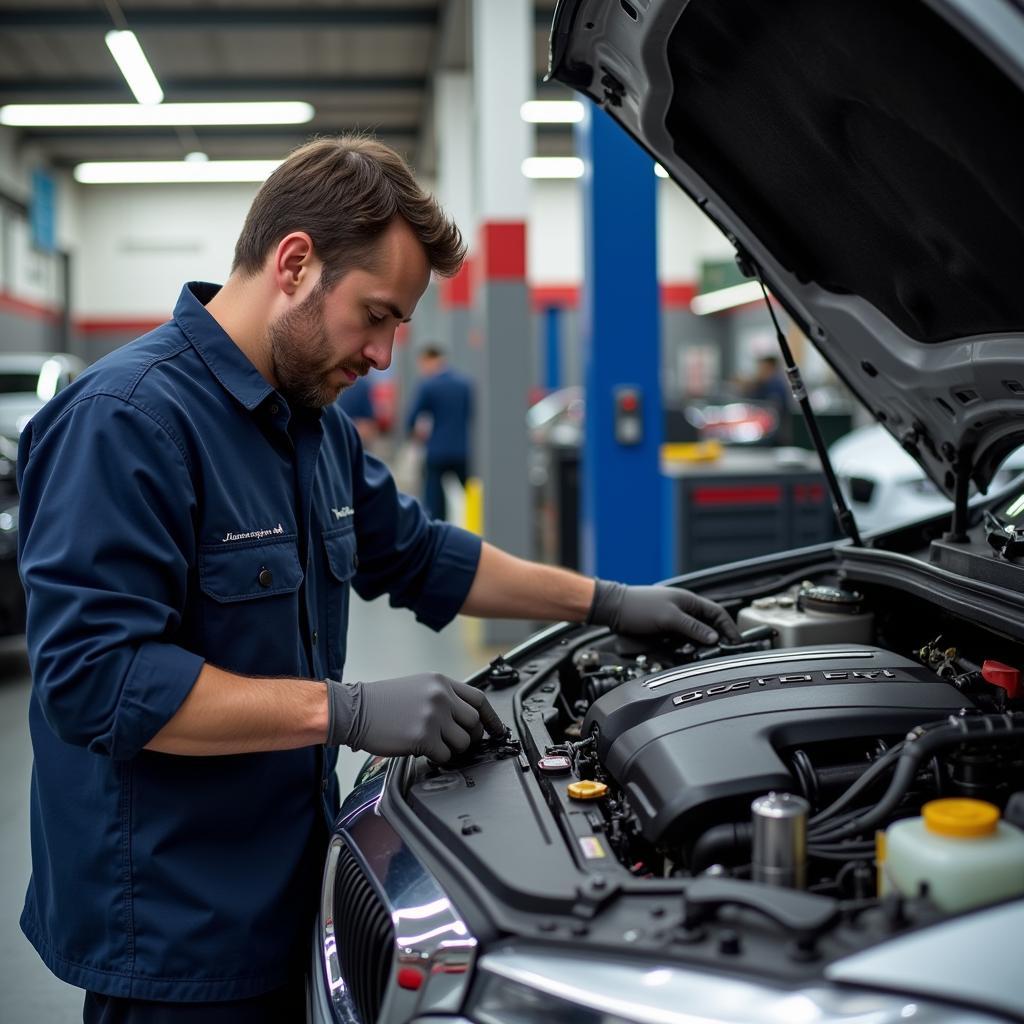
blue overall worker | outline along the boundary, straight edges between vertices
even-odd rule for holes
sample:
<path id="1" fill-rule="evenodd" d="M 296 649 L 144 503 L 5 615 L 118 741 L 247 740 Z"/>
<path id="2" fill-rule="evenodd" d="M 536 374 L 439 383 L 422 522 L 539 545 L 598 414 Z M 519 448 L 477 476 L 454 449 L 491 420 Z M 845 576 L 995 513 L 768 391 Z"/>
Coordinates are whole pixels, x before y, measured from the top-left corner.
<path id="1" fill-rule="evenodd" d="M 338 404 L 353 422 L 364 446 L 370 447 L 379 434 L 368 378 L 360 377 L 350 386 L 345 388 L 338 400 Z"/>
<path id="2" fill-rule="evenodd" d="M 684 591 L 610 583 L 519 560 L 457 528 L 427 520 L 418 503 L 398 493 L 386 467 L 365 452 L 353 424 L 334 403 L 341 391 L 370 370 L 389 366 L 397 325 L 409 319 L 432 273 L 456 273 L 465 251 L 458 231 L 393 150 L 363 136 L 316 140 L 293 153 L 262 185 L 245 220 L 226 285 L 186 284 L 170 321 L 91 367 L 33 417 L 20 440 L 20 566 L 26 591 L 33 690 L 29 712 L 34 761 L 31 803 L 32 875 L 20 924 L 53 974 L 86 990 L 85 1022 L 288 1024 L 305 1019 L 303 979 L 327 835 L 337 804 L 334 769 L 338 744 L 381 755 L 425 754 L 440 762 L 502 726 L 482 691 L 432 672 L 374 682 L 342 681 L 350 586 L 366 599 L 385 593 L 436 630 L 457 614 L 589 621 L 627 632 L 669 631 L 700 639 L 736 630 L 722 608 Z"/>
<path id="3" fill-rule="evenodd" d="M 469 378 L 448 366 L 444 350 L 436 343 L 431 342 L 420 348 L 418 362 L 421 379 L 407 416 L 407 433 L 417 433 L 419 420 L 429 419 L 426 437 L 423 482 L 423 501 L 428 514 L 434 519 L 447 520 L 447 508 L 443 485 L 443 475 L 452 472 L 464 486 L 468 473 L 470 427 L 473 413 L 473 397 L 472 384 Z"/>

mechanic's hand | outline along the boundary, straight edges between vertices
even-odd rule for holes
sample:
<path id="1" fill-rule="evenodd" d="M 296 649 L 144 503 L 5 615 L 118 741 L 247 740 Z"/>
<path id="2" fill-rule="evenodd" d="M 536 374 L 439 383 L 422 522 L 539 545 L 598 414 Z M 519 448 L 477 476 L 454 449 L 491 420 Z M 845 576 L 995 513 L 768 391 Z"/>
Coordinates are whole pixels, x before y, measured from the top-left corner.
<path id="1" fill-rule="evenodd" d="M 343 745 L 377 755 L 424 755 L 441 764 L 481 739 L 485 730 L 494 737 L 504 736 L 505 727 L 481 690 L 436 673 L 425 673 L 365 683 L 342 683 L 328 678 L 328 746 Z"/>
<path id="2" fill-rule="evenodd" d="M 737 642 L 740 638 L 739 630 L 726 611 L 716 603 L 686 590 L 661 586 L 632 586 L 597 579 L 595 583 L 595 592 L 587 623 L 608 626 L 616 632 L 637 636 L 664 634 L 673 634 L 706 645 L 717 643 L 721 639 Z"/>

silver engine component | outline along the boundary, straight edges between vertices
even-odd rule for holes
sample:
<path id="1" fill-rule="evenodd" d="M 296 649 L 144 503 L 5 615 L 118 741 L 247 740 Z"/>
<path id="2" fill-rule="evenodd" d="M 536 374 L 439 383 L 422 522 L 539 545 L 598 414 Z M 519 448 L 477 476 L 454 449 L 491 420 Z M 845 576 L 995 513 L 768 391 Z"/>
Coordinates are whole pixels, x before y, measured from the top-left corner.
<path id="1" fill-rule="evenodd" d="M 752 805 L 753 841 L 752 876 L 754 881 L 782 887 L 802 889 L 806 883 L 806 866 L 807 818 L 810 807 L 804 798 L 792 794 L 772 792 L 754 800 Z"/>

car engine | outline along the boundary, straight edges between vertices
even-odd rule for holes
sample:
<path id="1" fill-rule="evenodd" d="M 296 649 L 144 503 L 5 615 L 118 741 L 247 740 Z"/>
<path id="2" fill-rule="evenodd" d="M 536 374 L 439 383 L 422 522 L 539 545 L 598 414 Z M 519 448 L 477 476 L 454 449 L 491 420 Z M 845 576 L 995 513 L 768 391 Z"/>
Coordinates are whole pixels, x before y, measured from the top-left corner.
<path id="1" fill-rule="evenodd" d="M 843 898 L 876 895 L 875 833 L 939 796 L 968 796 L 994 802 L 1011 818 L 1024 810 L 1013 794 L 1024 790 L 1024 719 L 1016 670 L 992 658 L 974 660 L 939 636 L 896 649 L 873 642 L 891 630 L 894 613 L 874 612 L 859 592 L 807 582 L 745 606 L 738 616 L 743 642 L 711 648 L 645 646 L 614 634 L 578 647 L 560 666 L 557 710 L 545 716 L 553 741 L 544 751 L 547 759 L 564 759 L 578 779 L 592 781 L 590 816 L 623 866 L 637 877 L 693 877 L 707 873 L 765 880 L 759 861 L 757 799 L 779 794 L 805 801 L 804 830 L 794 847 L 796 887 Z M 900 620 L 904 635 L 935 627 L 926 613 L 918 620 L 904 607 Z"/>

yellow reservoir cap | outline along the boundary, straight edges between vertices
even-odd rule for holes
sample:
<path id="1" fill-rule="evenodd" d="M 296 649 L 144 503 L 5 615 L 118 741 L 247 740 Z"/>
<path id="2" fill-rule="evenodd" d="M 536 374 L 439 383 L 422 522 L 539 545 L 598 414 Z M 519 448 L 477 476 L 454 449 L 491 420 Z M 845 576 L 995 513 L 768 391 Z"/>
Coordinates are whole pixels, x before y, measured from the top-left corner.
<path id="1" fill-rule="evenodd" d="M 607 785 L 603 783 L 591 780 L 583 780 L 569 784 L 568 789 L 568 793 L 571 798 L 579 800 L 590 800 L 599 799 L 607 795 L 608 791 Z"/>
<path id="2" fill-rule="evenodd" d="M 983 837 L 995 834 L 1000 816 L 999 809 L 994 805 L 984 801 L 968 798 L 947 798 L 927 802 L 921 810 L 927 830 L 935 834 L 959 838 Z"/>

